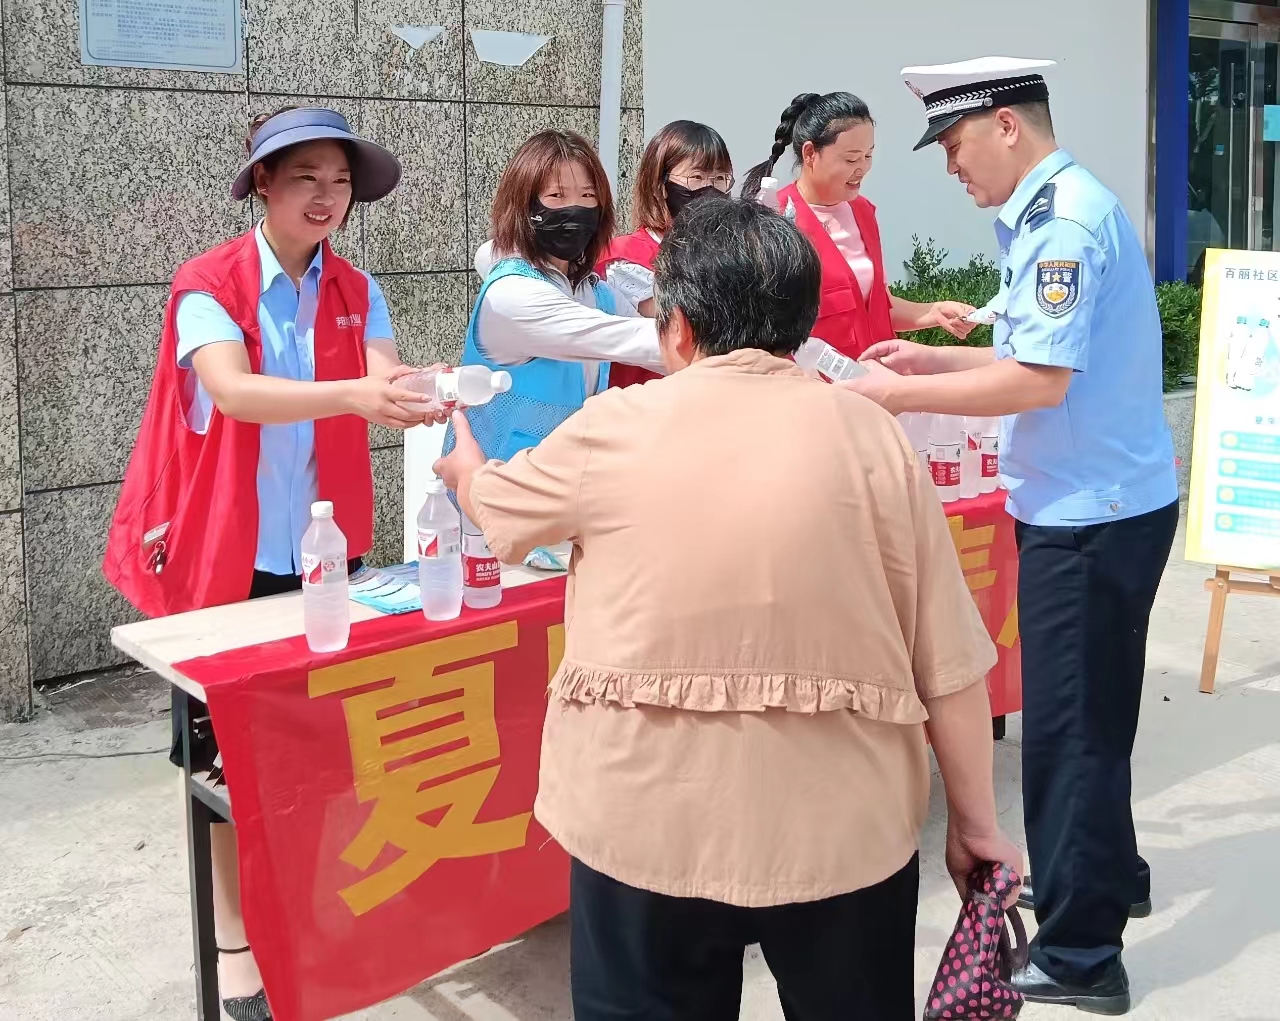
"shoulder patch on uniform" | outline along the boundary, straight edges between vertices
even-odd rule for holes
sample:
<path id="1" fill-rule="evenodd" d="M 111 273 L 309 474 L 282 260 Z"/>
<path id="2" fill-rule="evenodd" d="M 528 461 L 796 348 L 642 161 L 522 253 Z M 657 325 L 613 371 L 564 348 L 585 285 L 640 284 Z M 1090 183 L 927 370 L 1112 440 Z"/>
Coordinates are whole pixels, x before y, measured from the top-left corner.
<path id="1" fill-rule="evenodd" d="M 1058 319 L 1072 310 L 1078 302 L 1080 294 L 1079 283 L 1081 263 L 1077 261 L 1054 260 L 1038 262 L 1036 292 L 1038 305 L 1045 314 Z"/>
<path id="2" fill-rule="evenodd" d="M 1055 207 L 1056 185 L 1051 181 L 1040 190 L 1032 201 L 1025 214 L 1024 221 L 1029 231 L 1033 232 L 1041 226 L 1055 218 Z"/>

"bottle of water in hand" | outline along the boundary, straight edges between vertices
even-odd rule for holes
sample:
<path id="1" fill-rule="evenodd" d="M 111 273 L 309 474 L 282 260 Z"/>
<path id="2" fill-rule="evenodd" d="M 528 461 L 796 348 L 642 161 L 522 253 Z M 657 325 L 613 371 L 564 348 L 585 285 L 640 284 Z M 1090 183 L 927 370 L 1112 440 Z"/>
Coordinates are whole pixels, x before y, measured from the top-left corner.
<path id="1" fill-rule="evenodd" d="M 512 384 L 511 374 L 505 371 L 493 371 L 482 365 L 470 365 L 453 369 L 427 370 L 403 377 L 398 382 L 402 387 L 424 394 L 424 402 L 404 405 L 410 410 L 424 412 L 452 408 L 458 405 L 474 407 L 486 404 L 497 395 L 509 391 Z"/>
<path id="2" fill-rule="evenodd" d="M 309 648 L 314 652 L 334 652 L 345 648 L 349 640 L 350 620 L 347 544 L 345 537 L 333 519 L 333 503 L 325 501 L 312 504 L 312 523 L 302 539 L 301 548 L 304 629 Z"/>
<path id="3" fill-rule="evenodd" d="M 461 554 L 461 527 L 459 513 L 448 497 L 444 482 L 438 479 L 428 483 L 426 499 L 417 517 L 419 583 L 423 611 L 426 619 L 434 621 L 452 620 L 460 615 L 463 597 L 463 584 Z"/>

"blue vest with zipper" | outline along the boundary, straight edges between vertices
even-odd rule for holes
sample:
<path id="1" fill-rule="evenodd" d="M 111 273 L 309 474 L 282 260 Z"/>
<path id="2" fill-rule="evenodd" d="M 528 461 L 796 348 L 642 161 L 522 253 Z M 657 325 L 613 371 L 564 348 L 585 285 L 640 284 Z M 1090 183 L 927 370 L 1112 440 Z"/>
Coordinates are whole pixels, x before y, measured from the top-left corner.
<path id="1" fill-rule="evenodd" d="M 584 405 L 588 396 L 582 363 L 535 357 L 521 365 L 499 365 L 485 357 L 479 332 L 480 311 L 490 285 L 509 276 L 519 276 L 551 282 L 546 275 L 524 260 L 512 258 L 504 260 L 495 265 L 486 279 L 473 309 L 461 365 L 483 365 L 495 371 L 508 371 L 512 378 L 512 387 L 507 393 L 496 395 L 488 404 L 466 410 L 469 425 L 486 458 L 507 461 L 520 451 L 535 446 Z M 608 314 L 616 314 L 616 305 L 607 285 L 597 282 L 594 287 L 597 309 Z M 608 387 L 609 363 L 601 363 L 596 393 Z M 454 447 L 454 432 L 450 424 L 442 450 L 447 455 Z"/>

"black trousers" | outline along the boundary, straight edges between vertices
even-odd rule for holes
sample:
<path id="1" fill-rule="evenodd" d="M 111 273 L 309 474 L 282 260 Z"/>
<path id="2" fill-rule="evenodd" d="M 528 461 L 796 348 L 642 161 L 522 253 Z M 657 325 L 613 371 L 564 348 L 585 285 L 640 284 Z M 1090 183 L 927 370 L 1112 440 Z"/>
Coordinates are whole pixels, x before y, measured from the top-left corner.
<path id="1" fill-rule="evenodd" d="M 1130 904 L 1149 897 L 1149 873 L 1138 855 L 1131 806 L 1131 756 L 1138 722 L 1150 611 L 1170 553 L 1178 519 L 1178 504 L 1135 518 L 1082 527 L 1017 526 L 1023 679 L 1023 792 L 1025 819 L 1039 930 L 1032 946 L 1032 961 L 1059 980 L 1089 981 L 1119 957 Z"/>
<path id="2" fill-rule="evenodd" d="M 899 873 L 872 887 L 819 902 L 762 908 L 743 908 L 710 901 L 669 897 L 629 887 L 574 861 L 571 874 L 571 986 L 575 1021 L 738 1021 L 745 947 L 758 942 L 777 984 L 787 1021 L 914 1021 L 914 941 L 920 865 L 916 855 Z"/>

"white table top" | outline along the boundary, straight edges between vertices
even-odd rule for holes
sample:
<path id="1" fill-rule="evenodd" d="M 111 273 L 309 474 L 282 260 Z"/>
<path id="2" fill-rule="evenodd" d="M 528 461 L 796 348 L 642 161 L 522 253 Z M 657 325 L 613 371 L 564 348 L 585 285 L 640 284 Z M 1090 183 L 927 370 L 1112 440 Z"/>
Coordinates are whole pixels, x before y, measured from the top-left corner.
<path id="1" fill-rule="evenodd" d="M 283 595 L 204 609 L 115 627 L 111 633 L 112 644 L 137 662 L 193 696 L 204 700 L 204 687 L 173 668 L 175 664 L 236 649 L 304 635 L 301 592 Z M 512 588 L 560 576 L 556 573 L 537 571 L 521 566 L 503 566 L 503 588 Z M 383 616 L 379 612 L 352 601 L 351 618 L 353 624 Z"/>

